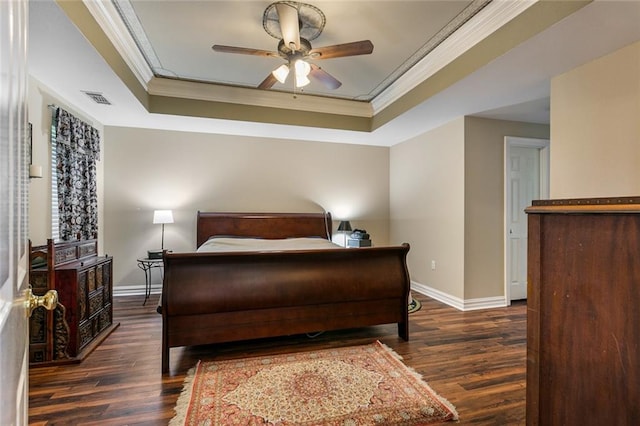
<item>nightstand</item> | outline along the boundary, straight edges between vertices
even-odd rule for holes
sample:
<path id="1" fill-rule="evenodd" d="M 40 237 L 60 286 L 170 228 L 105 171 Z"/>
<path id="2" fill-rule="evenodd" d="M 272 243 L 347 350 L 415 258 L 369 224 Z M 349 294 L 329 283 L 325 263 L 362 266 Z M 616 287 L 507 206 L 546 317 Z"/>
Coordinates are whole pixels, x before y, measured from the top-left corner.
<path id="1" fill-rule="evenodd" d="M 144 306 L 150 296 L 151 290 L 151 278 L 152 280 L 151 271 L 154 268 L 163 268 L 163 259 L 161 258 L 158 259 L 154 258 L 137 258 L 137 266 L 144 271 L 145 275 L 145 298 L 143 304 Z M 162 278 L 162 270 L 161 272 L 161 280 Z"/>

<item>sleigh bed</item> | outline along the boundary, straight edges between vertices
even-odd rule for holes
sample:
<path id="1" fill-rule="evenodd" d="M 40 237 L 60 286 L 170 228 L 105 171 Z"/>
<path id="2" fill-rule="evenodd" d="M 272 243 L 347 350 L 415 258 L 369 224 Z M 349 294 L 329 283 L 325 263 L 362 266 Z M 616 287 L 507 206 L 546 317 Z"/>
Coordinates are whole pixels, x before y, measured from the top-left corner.
<path id="1" fill-rule="evenodd" d="M 164 278 L 160 309 L 162 316 L 162 372 L 168 372 L 170 348 L 367 326 L 397 322 L 399 336 L 408 341 L 408 301 L 410 281 L 406 263 L 409 244 L 390 247 L 345 248 L 330 243 L 332 226 L 330 214 L 266 213 L 223 213 L 197 212 L 197 248 L 209 245 L 211 237 L 217 238 L 233 247 L 186 253 L 164 253 Z M 314 247 L 291 245 L 291 239 L 308 239 Z M 245 245 L 244 238 L 264 245 L 236 248 L 235 244 Z M 288 248 L 278 250 L 278 240 L 284 240 Z"/>

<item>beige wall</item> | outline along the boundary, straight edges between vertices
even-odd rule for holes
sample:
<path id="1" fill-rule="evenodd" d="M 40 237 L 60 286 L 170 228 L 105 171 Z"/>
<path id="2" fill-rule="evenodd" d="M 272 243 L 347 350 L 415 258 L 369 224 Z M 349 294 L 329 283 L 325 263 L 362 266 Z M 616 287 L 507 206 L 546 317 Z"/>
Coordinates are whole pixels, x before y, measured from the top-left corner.
<path id="1" fill-rule="evenodd" d="M 537 138 L 549 138 L 549 126 L 525 123 L 465 117 L 453 121 L 439 128 L 392 147 L 390 152 L 391 238 L 394 243 L 408 241 L 412 246 L 409 256 L 409 267 L 413 281 L 436 291 L 455 298 L 462 308 L 468 300 L 504 297 L 504 152 L 506 136 Z M 432 261 L 437 263 L 434 271 L 431 266 Z"/>
<path id="2" fill-rule="evenodd" d="M 135 258 L 146 256 L 146 250 L 160 248 L 161 227 L 152 223 L 153 209 L 173 209 L 175 224 L 165 225 L 165 247 L 177 251 L 195 250 L 195 220 L 197 211 L 252 211 L 275 212 L 285 211 L 312 212 L 330 211 L 334 218 L 334 231 L 340 219 L 350 219 L 353 227 L 366 228 L 375 245 L 388 244 L 389 202 L 389 148 L 341 144 L 323 143 L 126 128 L 105 127 L 105 251 L 114 257 L 114 286 L 141 285 L 145 277 L 136 266 Z M 342 242 L 342 234 L 336 240 Z"/>
<path id="3" fill-rule="evenodd" d="M 28 105 L 28 121 L 33 124 L 32 143 L 32 164 L 42 166 L 43 172 L 43 178 L 30 179 L 29 210 L 29 237 L 34 245 L 44 245 L 51 236 L 51 172 L 50 163 L 51 151 L 49 142 L 52 111 L 48 105 L 58 106 L 67 110 L 99 130 L 103 138 L 102 149 L 104 148 L 104 135 L 103 126 L 91 118 L 83 115 L 77 111 L 52 89 L 45 86 L 31 76 L 29 82 Z M 99 252 L 103 253 L 104 203 L 102 202 L 104 189 L 104 161 L 97 161 L 98 202 Z"/>
<path id="4" fill-rule="evenodd" d="M 64 107 L 101 130 L 103 137 L 103 159 L 99 164 L 100 252 L 115 255 L 115 285 L 142 285 L 143 277 L 134 260 L 159 244 L 160 228 L 151 224 L 152 210 L 162 208 L 174 209 L 176 224 L 166 226 L 165 245 L 174 250 L 193 250 L 196 210 L 331 211 L 336 219 L 349 218 L 354 226 L 367 228 L 376 244 L 410 242 L 409 265 L 412 279 L 447 295 L 464 300 L 500 296 L 504 293 L 503 274 L 503 161 L 505 136 L 548 138 L 548 126 L 465 117 L 390 148 L 209 135 L 124 128 L 106 128 L 79 113 L 52 90 L 31 78 L 29 90 L 29 120 L 33 125 L 33 163 L 43 165 L 44 178 L 30 180 L 30 237 L 34 244 L 44 244 L 50 235 L 49 150 L 50 103 Z M 551 87 L 551 198 L 629 195 L 640 195 L 640 43 L 634 44 L 552 79 Z M 436 270 L 431 269 L 431 260 L 436 260 Z"/>
<path id="5" fill-rule="evenodd" d="M 176 251 L 194 249 L 196 210 L 244 211 L 331 211 L 335 220 L 350 219 L 353 226 L 368 229 L 376 245 L 410 242 L 409 265 L 412 279 L 460 300 L 503 295 L 502 209 L 504 136 L 546 137 L 548 127 L 473 118 L 460 118 L 446 125 L 391 148 L 214 135 L 126 128 L 103 127 L 98 123 L 90 123 L 103 131 L 102 160 L 99 164 L 100 252 L 115 256 L 114 285 L 121 287 L 139 287 L 145 281 L 134 260 L 160 245 L 160 226 L 151 223 L 153 209 L 173 208 L 176 222 L 165 227 L 165 246 Z M 43 165 L 45 178 L 31 181 L 30 234 L 34 244 L 44 244 L 50 235 L 49 152 L 48 136 L 50 121 L 49 104 L 56 104 L 77 113 L 50 89 L 31 79 L 29 104 L 30 121 L 34 124 L 34 163 Z M 436 270 L 431 269 L 431 260 L 436 261 Z"/>
<path id="6" fill-rule="evenodd" d="M 503 296 L 505 291 L 504 258 L 504 243 L 505 239 L 504 210 L 504 166 L 505 136 L 549 139 L 549 126 L 545 125 L 470 117 L 465 117 L 465 126 L 464 217 L 465 230 L 464 243 L 464 279 L 465 285 L 464 300 Z"/>
<path id="7" fill-rule="evenodd" d="M 464 120 L 460 118 L 429 132 L 392 147 L 390 151 L 390 165 L 391 239 L 393 243 L 409 242 L 411 247 L 408 257 L 409 268 L 412 281 L 423 284 L 461 299 L 464 295 Z M 436 270 L 431 269 L 431 260 L 436 260 Z"/>
<path id="8" fill-rule="evenodd" d="M 551 118 L 552 128 L 550 193 L 552 198 L 597 197 L 640 195 L 640 41 L 622 49 L 556 77 L 551 81 Z"/>
<path id="9" fill-rule="evenodd" d="M 144 274 L 137 268 L 135 259 L 145 255 L 146 250 L 160 247 L 160 226 L 151 224 L 154 209 L 173 208 L 176 224 L 165 225 L 165 247 L 175 250 L 193 250 L 195 243 L 195 216 L 197 210 L 238 211 L 330 211 L 334 219 L 334 232 L 340 219 L 349 219 L 353 227 L 365 228 L 370 234 L 375 245 L 384 245 L 389 243 L 389 178 L 388 148 L 342 144 L 211 135 L 143 129 L 105 127 L 79 112 L 52 89 L 30 77 L 29 86 L 29 120 L 33 125 L 33 163 L 43 166 L 43 179 L 31 179 L 29 205 L 30 237 L 34 245 L 44 244 L 51 236 L 50 153 L 49 138 L 51 115 L 48 104 L 63 107 L 99 129 L 102 136 L 102 156 L 98 166 L 99 226 L 99 253 L 114 256 L 114 286 L 136 288 L 144 285 Z M 341 235 L 333 235 L 336 242 L 343 243 Z M 159 285 L 159 277 L 154 274 L 154 283 Z"/>

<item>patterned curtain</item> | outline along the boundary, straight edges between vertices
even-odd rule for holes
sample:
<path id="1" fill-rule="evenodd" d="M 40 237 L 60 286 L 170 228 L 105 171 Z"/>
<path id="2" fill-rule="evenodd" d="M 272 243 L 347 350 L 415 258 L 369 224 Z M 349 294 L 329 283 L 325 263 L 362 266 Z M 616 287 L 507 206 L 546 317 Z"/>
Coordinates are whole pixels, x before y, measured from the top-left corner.
<path id="1" fill-rule="evenodd" d="M 61 240 L 90 239 L 97 238 L 98 232 L 98 216 L 96 174 L 96 163 L 100 158 L 100 135 L 98 130 L 62 109 L 58 107 L 56 117 L 57 175 L 58 196 L 59 204 L 59 234 Z"/>

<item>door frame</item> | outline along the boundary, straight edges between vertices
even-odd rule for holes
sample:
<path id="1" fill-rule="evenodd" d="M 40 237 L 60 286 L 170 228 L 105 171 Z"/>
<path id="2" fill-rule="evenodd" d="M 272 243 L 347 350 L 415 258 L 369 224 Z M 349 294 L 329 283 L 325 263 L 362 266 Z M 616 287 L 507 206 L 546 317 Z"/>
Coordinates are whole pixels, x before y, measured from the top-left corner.
<path id="1" fill-rule="evenodd" d="M 550 190 L 550 140 L 546 139 L 505 136 L 504 151 L 503 178 L 504 182 L 503 213 L 503 224 L 504 282 L 505 306 L 511 305 L 511 287 L 509 282 L 511 261 L 510 260 L 509 239 L 509 227 L 511 214 L 509 208 L 510 202 L 509 167 L 509 162 L 511 151 L 511 147 L 521 147 L 538 149 L 540 158 L 539 174 L 540 180 L 540 199 L 548 199 Z"/>

